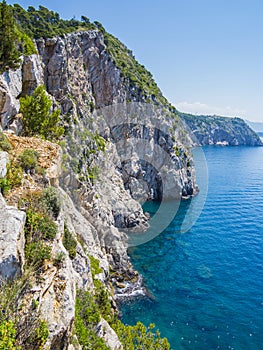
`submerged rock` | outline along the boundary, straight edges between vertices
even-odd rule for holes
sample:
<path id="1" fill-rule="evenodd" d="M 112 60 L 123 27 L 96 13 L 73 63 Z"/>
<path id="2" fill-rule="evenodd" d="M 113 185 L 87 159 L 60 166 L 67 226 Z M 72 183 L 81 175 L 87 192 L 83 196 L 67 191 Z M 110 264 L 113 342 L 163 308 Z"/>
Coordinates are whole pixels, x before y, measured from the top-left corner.
<path id="1" fill-rule="evenodd" d="M 203 278 L 204 279 L 208 279 L 212 277 L 211 269 L 208 267 L 204 265 L 200 265 L 197 269 L 197 270 L 199 277 Z"/>

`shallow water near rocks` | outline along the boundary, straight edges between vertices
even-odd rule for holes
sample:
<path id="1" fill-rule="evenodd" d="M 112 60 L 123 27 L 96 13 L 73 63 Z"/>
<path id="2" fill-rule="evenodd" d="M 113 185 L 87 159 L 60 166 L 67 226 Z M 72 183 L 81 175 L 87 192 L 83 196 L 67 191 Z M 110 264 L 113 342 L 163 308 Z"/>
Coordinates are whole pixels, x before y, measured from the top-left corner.
<path id="1" fill-rule="evenodd" d="M 263 346 L 263 147 L 204 147 L 208 168 L 208 192 L 203 211 L 194 225 L 187 233 L 181 233 L 180 228 L 187 218 L 186 213 L 190 206 L 198 206 L 198 198 L 182 202 L 173 222 L 156 238 L 142 245 L 130 249 L 129 253 L 134 265 L 143 276 L 146 285 L 155 298 L 139 298 L 121 305 L 124 323 L 133 324 L 140 320 L 146 324 L 154 321 L 162 336 L 167 336 L 173 350 L 194 349 L 198 350 L 209 349 L 262 350 Z M 158 203 L 146 203 L 145 210 L 154 213 L 158 207 Z M 200 189 L 202 194 L 202 180 L 200 180 Z"/>

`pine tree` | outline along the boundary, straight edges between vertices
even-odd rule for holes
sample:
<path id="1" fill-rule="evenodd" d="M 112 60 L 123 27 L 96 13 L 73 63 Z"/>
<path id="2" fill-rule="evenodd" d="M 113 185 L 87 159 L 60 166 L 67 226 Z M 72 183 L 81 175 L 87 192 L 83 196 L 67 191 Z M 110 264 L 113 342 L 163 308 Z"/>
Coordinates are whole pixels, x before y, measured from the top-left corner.
<path id="1" fill-rule="evenodd" d="M 60 112 L 58 108 L 52 112 L 50 112 L 52 104 L 52 100 L 47 94 L 44 86 L 42 85 L 37 87 L 31 96 L 27 95 L 25 98 L 21 97 L 20 100 L 20 111 L 23 115 L 24 131 L 24 136 L 35 136 L 37 135 L 45 139 L 51 140 L 57 140 L 64 132 L 63 127 L 59 126 L 59 120 Z"/>
<path id="2" fill-rule="evenodd" d="M 1 74 L 10 68 L 18 68 L 20 60 L 19 58 L 20 54 L 15 45 L 16 38 L 15 31 L 16 25 L 11 6 L 7 5 L 5 0 L 0 3 L 0 72 Z"/>

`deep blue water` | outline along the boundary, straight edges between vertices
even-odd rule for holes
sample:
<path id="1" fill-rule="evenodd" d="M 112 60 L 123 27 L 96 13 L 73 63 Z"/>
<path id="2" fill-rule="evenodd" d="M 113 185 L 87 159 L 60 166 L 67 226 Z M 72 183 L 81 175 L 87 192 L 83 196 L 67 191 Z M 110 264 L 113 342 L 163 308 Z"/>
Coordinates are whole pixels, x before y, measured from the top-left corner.
<path id="1" fill-rule="evenodd" d="M 263 148 L 241 147 L 205 147 L 204 152 L 207 160 L 208 172 L 208 191 L 204 208 L 194 226 L 187 232 L 181 233 L 180 228 L 190 204 L 194 209 L 205 190 L 200 178 L 201 192 L 192 202 L 188 201 L 182 202 L 174 221 L 156 238 L 142 245 L 130 249 L 130 255 L 134 265 L 144 277 L 145 284 L 156 299 L 144 298 L 131 301 L 121 306 L 124 323 L 133 324 L 140 320 L 146 324 L 154 321 L 162 336 L 167 336 L 173 350 L 193 349 L 197 350 L 224 349 L 247 350 L 263 350 Z M 146 210 L 154 212 L 156 204 L 148 202 Z"/>

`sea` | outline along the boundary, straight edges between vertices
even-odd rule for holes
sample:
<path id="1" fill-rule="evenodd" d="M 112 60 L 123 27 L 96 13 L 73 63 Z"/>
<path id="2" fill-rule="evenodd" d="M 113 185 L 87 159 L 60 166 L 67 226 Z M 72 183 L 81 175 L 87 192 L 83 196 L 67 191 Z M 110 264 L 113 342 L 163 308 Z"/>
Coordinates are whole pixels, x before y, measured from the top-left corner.
<path id="1" fill-rule="evenodd" d="M 146 326 L 153 322 L 163 337 L 167 337 L 173 350 L 205 350 L 216 349 L 263 350 L 263 147 L 237 147 L 207 146 L 194 152 L 197 166 L 197 177 L 200 190 L 198 195 L 190 200 L 169 203 L 169 207 L 175 208 L 175 214 L 170 223 L 165 222 L 166 228 L 152 239 L 142 244 L 131 246 L 128 251 L 133 264 L 143 277 L 148 296 L 139 296 L 120 303 L 123 323 L 132 325 L 141 320 Z M 158 213 L 161 203 L 147 202 L 143 208 L 153 216 L 159 215 L 158 221 L 165 221 L 165 214 Z M 204 158 L 200 160 L 200 151 Z"/>

